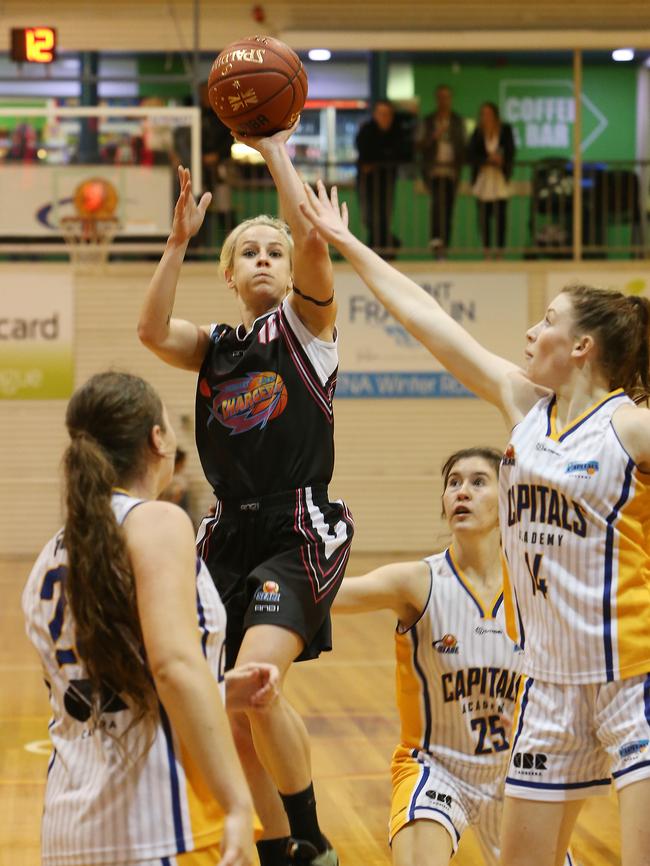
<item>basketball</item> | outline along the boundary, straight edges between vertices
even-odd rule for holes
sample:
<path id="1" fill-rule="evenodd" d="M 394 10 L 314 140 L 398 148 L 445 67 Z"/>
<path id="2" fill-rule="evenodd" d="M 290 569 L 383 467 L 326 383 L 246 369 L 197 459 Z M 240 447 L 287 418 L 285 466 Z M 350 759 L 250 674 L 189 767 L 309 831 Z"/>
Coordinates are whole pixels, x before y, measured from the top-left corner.
<path id="1" fill-rule="evenodd" d="M 208 85 L 210 104 L 221 121 L 236 133 L 243 136 L 267 136 L 293 125 L 301 112 L 307 96 L 307 77 L 302 62 L 291 48 L 279 40 L 266 36 L 254 36 L 233 43 L 223 50 L 215 60 L 210 73 Z"/>
<path id="2" fill-rule="evenodd" d="M 112 183 L 103 177 L 93 177 L 85 180 L 76 187 L 74 194 L 74 205 L 79 216 L 86 217 L 95 217 L 99 219 L 113 218 L 118 204 L 118 196 L 117 191 Z"/>

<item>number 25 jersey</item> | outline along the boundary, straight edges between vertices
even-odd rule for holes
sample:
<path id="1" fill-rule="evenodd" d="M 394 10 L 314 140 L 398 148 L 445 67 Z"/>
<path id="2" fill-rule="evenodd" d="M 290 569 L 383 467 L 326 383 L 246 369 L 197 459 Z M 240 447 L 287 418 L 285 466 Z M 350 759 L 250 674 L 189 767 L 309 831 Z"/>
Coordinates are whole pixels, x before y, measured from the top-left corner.
<path id="1" fill-rule="evenodd" d="M 560 431 L 556 426 L 556 399 L 550 396 L 539 401 L 514 429 L 500 471 L 500 521 L 508 574 L 504 593 L 509 634 L 523 647 L 526 674 L 549 682 L 575 684 L 620 680 L 650 671 L 650 476 L 640 473 L 618 438 L 611 421 L 615 411 L 631 401 L 620 388 L 606 395 Z"/>
<path id="2" fill-rule="evenodd" d="M 409 748 L 429 753 L 451 772 L 458 774 L 469 783 L 501 785 L 505 774 L 513 715 L 521 676 L 522 653 L 506 634 L 501 591 L 486 607 L 459 566 L 451 549 L 426 559 L 431 572 L 431 589 L 427 604 L 418 621 L 409 629 L 396 631 L 397 683 L 396 691 L 401 723 L 401 744 Z"/>

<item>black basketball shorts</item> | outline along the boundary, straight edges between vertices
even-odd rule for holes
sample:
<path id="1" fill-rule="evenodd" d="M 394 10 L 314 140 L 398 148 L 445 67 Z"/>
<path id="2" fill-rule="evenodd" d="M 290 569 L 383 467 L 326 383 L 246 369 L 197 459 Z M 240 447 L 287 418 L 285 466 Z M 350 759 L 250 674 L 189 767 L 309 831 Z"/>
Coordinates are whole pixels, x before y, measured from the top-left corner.
<path id="1" fill-rule="evenodd" d="M 233 668 L 246 630 L 253 625 L 270 624 L 293 630 L 303 639 L 305 646 L 297 660 L 311 659 L 332 648 L 330 608 L 344 574 L 349 556 L 354 527 L 352 516 L 343 501 L 328 501 L 326 486 L 318 485 L 270 495 L 256 500 L 217 500 L 215 515 L 204 519 L 197 535 L 197 550 L 207 565 L 227 611 L 226 650 L 226 669 Z"/>

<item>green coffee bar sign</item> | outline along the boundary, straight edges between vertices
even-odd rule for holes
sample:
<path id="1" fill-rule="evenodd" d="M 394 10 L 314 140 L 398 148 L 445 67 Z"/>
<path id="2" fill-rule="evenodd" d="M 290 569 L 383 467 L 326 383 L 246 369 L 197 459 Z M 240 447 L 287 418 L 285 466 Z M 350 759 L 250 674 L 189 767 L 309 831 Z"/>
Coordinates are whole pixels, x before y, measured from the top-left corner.
<path id="1" fill-rule="evenodd" d="M 500 102 L 505 120 L 512 125 L 517 147 L 533 151 L 553 149 L 566 150 L 573 147 L 573 128 L 575 120 L 575 104 L 572 81 L 559 79 L 506 79 L 500 82 Z M 582 135 L 581 149 L 584 153 L 608 128 L 608 119 L 590 97 L 582 93 Z"/>
<path id="2" fill-rule="evenodd" d="M 517 141 L 517 161 L 533 161 L 549 157 L 572 158 L 575 121 L 572 69 L 571 64 L 536 64 L 500 63 L 496 54 L 494 62 L 415 62 L 414 67 L 415 91 L 421 101 L 421 113 L 425 114 L 433 109 L 435 87 L 442 82 L 452 87 L 454 109 L 466 119 L 469 128 L 475 123 L 481 102 L 490 101 L 498 103 L 503 119 L 513 125 Z M 581 148 L 585 160 L 634 160 L 636 151 L 636 125 L 637 73 L 632 64 L 584 62 L 583 73 L 582 112 L 582 135 Z"/>
<path id="3" fill-rule="evenodd" d="M 4 272 L 0 306 L 0 399 L 21 400 L 68 399 L 73 389 L 73 290 L 70 274 L 10 271 Z"/>

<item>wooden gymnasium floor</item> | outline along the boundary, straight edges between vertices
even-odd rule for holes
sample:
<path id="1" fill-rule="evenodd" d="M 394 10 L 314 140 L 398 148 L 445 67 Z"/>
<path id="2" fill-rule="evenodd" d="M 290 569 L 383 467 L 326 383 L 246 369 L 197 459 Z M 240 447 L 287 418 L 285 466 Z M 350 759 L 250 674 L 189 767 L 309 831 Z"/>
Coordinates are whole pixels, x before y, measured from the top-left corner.
<path id="1" fill-rule="evenodd" d="M 335 651 L 316 662 L 297 666 L 290 675 L 290 695 L 306 720 L 312 737 L 314 774 L 322 826 L 337 847 L 343 866 L 385 866 L 390 863 L 386 832 L 389 798 L 389 760 L 399 729 L 393 701 L 393 616 L 381 613 L 335 619 Z M 48 749 L 46 742 L 48 713 L 46 695 L 35 656 L 24 635 L 19 596 L 31 563 L 27 560 L 4 559 L 0 561 L 0 594 L 4 600 L 0 609 L 0 866 L 36 866 L 39 862 L 39 820 Z M 593 799 L 584 809 L 574 836 L 574 851 L 582 866 L 613 866 L 620 862 L 615 798 Z M 479 866 L 483 862 L 471 837 L 464 838 L 454 866 Z M 357 554 L 348 573 L 356 574 L 389 560 Z"/>

